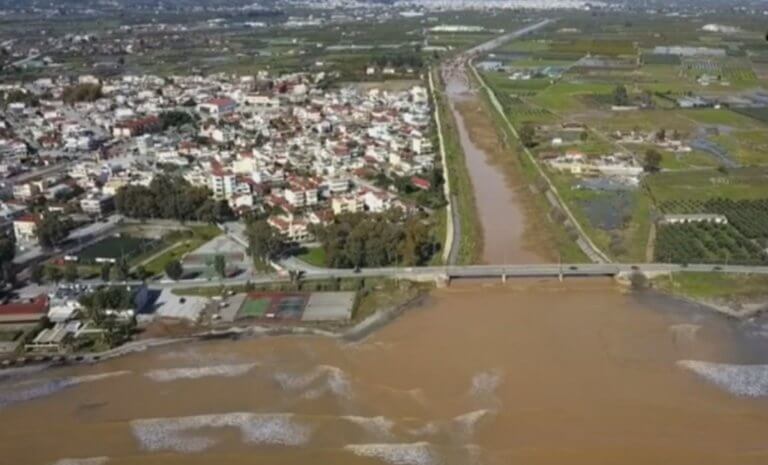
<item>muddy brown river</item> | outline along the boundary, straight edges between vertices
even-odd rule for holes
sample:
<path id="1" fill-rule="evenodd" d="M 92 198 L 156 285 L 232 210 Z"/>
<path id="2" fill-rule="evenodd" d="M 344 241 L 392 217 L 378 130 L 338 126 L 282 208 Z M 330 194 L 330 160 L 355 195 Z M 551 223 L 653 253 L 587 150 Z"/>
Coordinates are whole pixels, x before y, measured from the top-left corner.
<path id="1" fill-rule="evenodd" d="M 427 302 L 359 343 L 348 343 L 317 337 L 292 336 L 233 341 L 204 342 L 164 347 L 91 366 L 62 368 L 4 378 L 0 383 L 0 463 L 6 464 L 295 464 L 382 465 L 625 464 L 673 463 L 679 465 L 768 464 L 768 366 L 759 364 L 766 350 L 764 328 L 730 321 L 654 298 L 639 298 L 622 292 L 611 280 L 579 281 L 519 281 L 506 285 L 482 283 L 461 284 L 434 293 Z"/>
<path id="2" fill-rule="evenodd" d="M 520 263 L 539 263 L 547 261 L 532 245 L 533 232 L 526 216 L 520 183 L 516 181 L 507 158 L 517 156 L 504 148 L 504 144 L 496 130 L 486 107 L 482 105 L 480 95 L 472 86 L 466 69 L 460 60 L 444 67 L 442 74 L 453 117 L 456 123 L 459 139 L 472 183 L 476 206 L 483 233 L 482 261 L 489 264 Z"/>

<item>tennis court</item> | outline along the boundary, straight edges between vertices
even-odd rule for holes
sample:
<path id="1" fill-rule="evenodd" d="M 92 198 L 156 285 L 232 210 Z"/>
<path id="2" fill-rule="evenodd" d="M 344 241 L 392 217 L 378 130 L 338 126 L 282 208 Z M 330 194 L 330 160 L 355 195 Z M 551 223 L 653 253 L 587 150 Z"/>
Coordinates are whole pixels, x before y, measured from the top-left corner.
<path id="1" fill-rule="evenodd" d="M 321 322 L 336 321 L 348 321 L 351 317 L 356 295 L 354 292 L 296 292 L 292 293 L 272 292 L 253 292 L 243 296 L 244 300 L 237 313 L 235 319 L 250 318 L 289 321 Z"/>
<path id="2" fill-rule="evenodd" d="M 240 310 L 240 316 L 248 318 L 262 318 L 271 304 L 271 300 L 266 298 L 259 298 L 255 299 L 247 298 L 244 302 Z"/>
<path id="3" fill-rule="evenodd" d="M 286 293 L 256 292 L 247 295 L 238 313 L 238 318 L 261 318 L 283 320 L 301 320 L 308 300 L 309 300 L 310 293 Z"/>

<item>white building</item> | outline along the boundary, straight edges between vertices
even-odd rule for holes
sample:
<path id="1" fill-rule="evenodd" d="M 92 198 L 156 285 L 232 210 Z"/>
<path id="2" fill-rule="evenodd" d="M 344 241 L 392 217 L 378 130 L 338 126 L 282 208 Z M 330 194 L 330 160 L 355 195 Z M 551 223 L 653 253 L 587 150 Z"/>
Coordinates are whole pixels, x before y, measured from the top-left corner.
<path id="1" fill-rule="evenodd" d="M 228 171 L 220 169 L 214 169 L 211 173 L 209 179 L 209 187 L 213 193 L 216 199 L 230 199 L 236 192 L 237 184 L 235 175 Z"/>
<path id="2" fill-rule="evenodd" d="M 216 119 L 234 112 L 237 106 L 237 102 L 228 98 L 213 98 L 197 105 L 197 110 L 201 115 L 211 117 Z"/>

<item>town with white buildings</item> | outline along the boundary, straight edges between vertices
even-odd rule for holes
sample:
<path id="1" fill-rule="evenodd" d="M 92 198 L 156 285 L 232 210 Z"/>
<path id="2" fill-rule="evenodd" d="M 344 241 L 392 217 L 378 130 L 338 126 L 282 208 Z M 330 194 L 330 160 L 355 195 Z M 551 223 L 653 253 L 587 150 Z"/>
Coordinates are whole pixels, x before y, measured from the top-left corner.
<path id="1" fill-rule="evenodd" d="M 50 288 L 23 290 L 21 299 L 0 305 L 0 323 L 33 331 L 44 316 L 52 323 L 26 344 L 26 350 L 59 351 L 65 342 L 102 334 L 82 312 L 81 298 L 100 282 L 125 281 L 129 269 L 132 277 L 168 274 L 162 268 L 145 274 L 144 265 L 186 246 L 177 239 L 165 241 L 186 226 L 177 218 L 160 219 L 153 237 L 133 236 L 121 225 L 131 214 L 121 210 L 120 193 L 128 188 L 149 187 L 154 179 L 172 177 L 196 192 L 207 192 L 208 201 L 228 207 L 228 225 L 213 226 L 196 217 L 198 229 L 213 228 L 217 231 L 178 258 L 187 270 L 210 269 L 213 256 L 228 260 L 221 274 L 254 272 L 248 256 L 243 217 L 264 219 L 285 242 L 297 246 L 314 242 L 314 226 L 329 225 L 337 216 L 350 213 L 375 214 L 397 209 L 407 216 L 432 211 L 415 193 L 443 191 L 434 181 L 441 167 L 436 155 L 430 93 L 418 80 L 386 90 L 374 86 L 328 85 L 325 73 L 302 73 L 274 76 L 261 72 L 257 76 L 201 75 L 161 77 L 146 75 L 98 79 L 90 75 L 1 85 L 0 94 L 9 102 L 0 118 L 0 216 L 6 237 L 12 237 L 15 246 L 14 269 L 29 274 L 33 268 L 93 270 L 101 279 L 90 277 L 80 286 L 77 276 L 45 275 Z M 168 292 L 158 299 L 164 309 L 153 312 L 159 317 L 198 321 L 205 305 L 204 299 L 179 299 Z M 53 244 L 44 244 L 40 230 L 46 217 L 54 214 L 67 220 L 68 231 Z M 133 247 L 130 261 L 110 247 Z M 22 338 L 17 338 L 1 352 L 16 350 Z M 147 286 L 129 290 L 134 301 Z M 123 263 L 123 276 L 113 274 Z M 130 318 L 138 317 L 140 310 L 131 310 Z M 147 307 L 132 302 L 129 309 Z"/>
<path id="2" fill-rule="evenodd" d="M 19 102 L 10 104 L 2 124 L 0 172 L 10 176 L 49 167 L 67 167 L 47 175 L 6 183 L 2 205 L 21 242 L 34 238 L 34 219 L 26 205 L 43 195 L 51 208 L 74 210 L 97 218 L 114 210 L 114 198 L 121 186 L 148 185 L 158 173 L 176 173 L 193 185 L 208 187 L 214 199 L 226 201 L 235 213 L 270 211 L 269 223 L 292 241 L 311 240 L 308 225 L 328 222 L 337 214 L 353 212 L 382 212 L 398 206 L 404 211 L 420 208 L 375 181 L 376 177 L 408 178 L 416 189 L 430 189 L 429 174 L 435 167 L 435 152 L 430 132 L 431 116 L 428 92 L 422 85 L 396 91 L 347 87 L 323 89 L 324 74 L 301 73 L 275 77 L 264 74 L 256 76 L 127 76 L 106 80 L 81 75 L 76 81 L 43 79 L 26 84 L 2 85 L 0 92 L 29 95 L 34 104 Z M 100 86 L 99 98 L 65 104 L 63 97 L 69 88 Z"/>

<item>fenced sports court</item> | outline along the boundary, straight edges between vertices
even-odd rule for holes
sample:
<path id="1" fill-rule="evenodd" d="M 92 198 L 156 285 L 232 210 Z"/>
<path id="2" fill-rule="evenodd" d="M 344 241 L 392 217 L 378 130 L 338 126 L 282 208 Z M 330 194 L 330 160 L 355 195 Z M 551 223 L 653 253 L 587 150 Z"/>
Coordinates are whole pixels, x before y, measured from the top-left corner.
<path id="1" fill-rule="evenodd" d="M 244 301 L 239 313 L 240 317 L 245 318 L 261 318 L 285 320 L 301 320 L 307 302 L 309 298 L 309 293 L 278 293 L 259 292 L 248 294 Z"/>
<path id="2" fill-rule="evenodd" d="M 254 292 L 246 295 L 238 312 L 236 318 L 248 318 L 293 321 L 342 321 L 350 319 L 356 296 L 356 292 L 295 292 L 291 293 L 271 292 Z"/>

